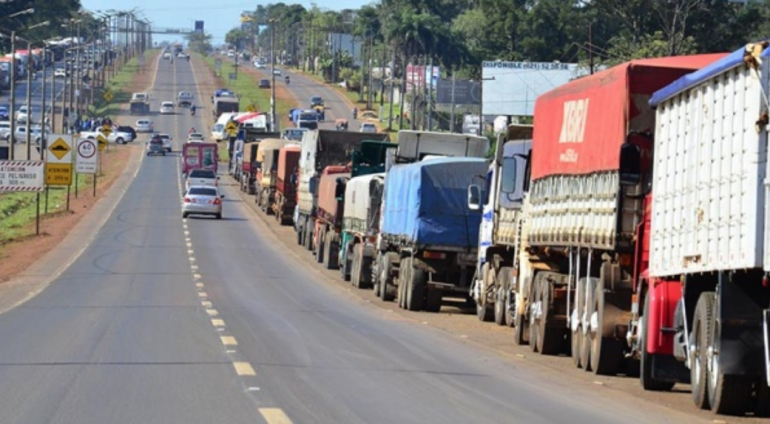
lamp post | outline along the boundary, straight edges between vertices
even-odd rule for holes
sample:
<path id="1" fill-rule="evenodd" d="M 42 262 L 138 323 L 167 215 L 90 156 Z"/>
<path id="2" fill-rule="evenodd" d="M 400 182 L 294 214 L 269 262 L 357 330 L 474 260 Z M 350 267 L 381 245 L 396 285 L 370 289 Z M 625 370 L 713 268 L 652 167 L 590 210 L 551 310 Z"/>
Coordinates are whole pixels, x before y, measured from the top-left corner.
<path id="1" fill-rule="evenodd" d="M 31 161 L 31 132 L 32 116 L 33 116 L 31 107 L 32 77 L 33 71 L 32 67 L 31 52 L 32 43 L 27 39 L 27 61 L 26 66 L 27 76 L 26 99 L 27 114 L 26 121 L 26 159 Z M 29 30 L 49 25 L 50 21 L 45 21 L 25 28 L 25 30 Z M 44 109 L 41 113 L 41 121 L 44 121 Z"/>
<path id="2" fill-rule="evenodd" d="M 272 78 L 271 87 L 271 131 L 275 132 L 279 131 L 278 125 L 278 121 L 276 118 L 276 98 L 275 75 L 275 54 L 274 45 L 275 31 L 275 27 L 276 19 L 270 19 L 271 33 L 271 80 Z"/>

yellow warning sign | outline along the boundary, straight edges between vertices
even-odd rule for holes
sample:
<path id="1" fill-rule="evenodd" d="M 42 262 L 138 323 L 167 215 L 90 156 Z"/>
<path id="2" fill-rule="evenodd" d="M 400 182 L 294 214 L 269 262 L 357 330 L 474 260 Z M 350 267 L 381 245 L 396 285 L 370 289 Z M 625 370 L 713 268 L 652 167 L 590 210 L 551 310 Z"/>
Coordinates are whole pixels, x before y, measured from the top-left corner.
<path id="1" fill-rule="evenodd" d="M 108 142 L 107 138 L 100 134 L 101 135 L 97 135 L 98 149 L 99 151 L 103 151 L 107 146 Z"/>
<path id="2" fill-rule="evenodd" d="M 107 101 L 109 102 L 110 101 L 113 99 L 113 95 L 112 91 L 108 90 L 103 94 L 103 98 Z"/>
<path id="3" fill-rule="evenodd" d="M 46 163 L 45 171 L 46 183 L 47 185 L 58 186 L 67 186 L 71 184 L 72 180 L 72 164 L 52 163 Z"/>
<path id="4" fill-rule="evenodd" d="M 105 125 L 101 127 L 101 131 L 105 136 L 109 136 L 113 132 L 112 127 L 108 125 Z"/>
<path id="5" fill-rule="evenodd" d="M 69 153 L 71 149 L 67 143 L 62 138 L 58 138 L 47 148 L 51 153 L 60 160 L 64 158 Z"/>
<path id="6" fill-rule="evenodd" d="M 238 128 L 235 122 L 234 121 L 230 121 L 226 126 L 225 128 L 228 134 L 232 136 L 234 136 L 237 134 L 237 130 Z"/>
<path id="7" fill-rule="evenodd" d="M 256 106 L 253 104 L 249 104 L 246 109 L 248 113 L 249 112 L 256 112 Z"/>

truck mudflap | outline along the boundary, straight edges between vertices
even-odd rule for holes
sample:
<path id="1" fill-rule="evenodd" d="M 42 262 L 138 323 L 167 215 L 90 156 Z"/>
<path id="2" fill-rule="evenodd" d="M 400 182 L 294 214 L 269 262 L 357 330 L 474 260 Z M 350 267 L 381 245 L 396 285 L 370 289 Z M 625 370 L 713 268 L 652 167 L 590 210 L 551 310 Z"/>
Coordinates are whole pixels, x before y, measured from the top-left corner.
<path id="1" fill-rule="evenodd" d="M 764 340 L 765 362 L 765 381 L 770 388 L 770 308 L 763 311 L 763 330 Z"/>

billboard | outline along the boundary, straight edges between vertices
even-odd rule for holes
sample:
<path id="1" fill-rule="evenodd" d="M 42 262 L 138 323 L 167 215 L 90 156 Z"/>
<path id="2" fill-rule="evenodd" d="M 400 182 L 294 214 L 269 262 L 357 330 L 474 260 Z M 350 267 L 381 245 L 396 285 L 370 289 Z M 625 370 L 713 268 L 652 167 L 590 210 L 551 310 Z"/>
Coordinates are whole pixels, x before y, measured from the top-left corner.
<path id="1" fill-rule="evenodd" d="M 436 103 L 441 104 L 472 105 L 479 105 L 481 102 L 481 85 L 479 81 L 465 80 L 466 79 L 452 81 L 451 79 L 442 79 L 438 80 L 436 95 Z"/>
<path id="2" fill-rule="evenodd" d="M 362 40 L 354 37 L 352 34 L 346 33 L 335 33 L 333 32 L 328 35 L 328 41 L 333 52 L 340 51 L 347 53 L 352 58 L 355 65 L 359 66 L 362 64 L 361 60 Z"/>
<path id="3" fill-rule="evenodd" d="M 562 85 L 579 76 L 577 64 L 550 62 L 523 62 L 483 61 L 482 66 L 482 107 L 485 115 L 533 116 L 535 101 L 538 96 L 557 87 Z"/>
<path id="4" fill-rule="evenodd" d="M 195 32 L 198 33 L 204 33 L 204 21 L 195 21 Z"/>
<path id="5" fill-rule="evenodd" d="M 411 91 L 414 86 L 415 91 L 425 87 L 425 83 L 430 77 L 431 86 L 436 87 L 438 80 L 440 76 L 439 67 L 434 66 L 432 70 L 432 77 L 429 66 L 408 64 L 406 68 L 405 79 L 407 91 Z"/>

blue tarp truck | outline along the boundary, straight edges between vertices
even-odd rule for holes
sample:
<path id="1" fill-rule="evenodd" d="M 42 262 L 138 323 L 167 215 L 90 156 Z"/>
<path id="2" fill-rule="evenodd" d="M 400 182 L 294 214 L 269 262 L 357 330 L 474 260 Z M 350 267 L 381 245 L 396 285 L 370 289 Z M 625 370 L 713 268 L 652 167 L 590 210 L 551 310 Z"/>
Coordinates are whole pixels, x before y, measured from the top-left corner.
<path id="1" fill-rule="evenodd" d="M 439 312 L 444 296 L 468 299 L 475 268 L 481 212 L 469 210 L 467 206 L 467 188 L 476 177 L 485 175 L 488 165 L 487 161 L 481 158 L 429 158 L 420 162 L 392 166 L 385 177 L 380 234 L 377 248 L 384 263 L 379 267 L 380 283 L 387 281 L 396 286 L 399 306 L 412 311 L 425 310 L 431 312 Z M 383 278 L 382 273 L 389 274 L 389 278 Z"/>

